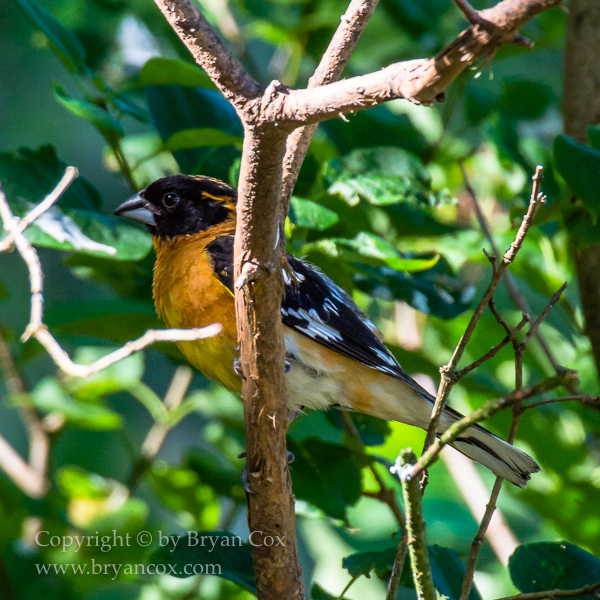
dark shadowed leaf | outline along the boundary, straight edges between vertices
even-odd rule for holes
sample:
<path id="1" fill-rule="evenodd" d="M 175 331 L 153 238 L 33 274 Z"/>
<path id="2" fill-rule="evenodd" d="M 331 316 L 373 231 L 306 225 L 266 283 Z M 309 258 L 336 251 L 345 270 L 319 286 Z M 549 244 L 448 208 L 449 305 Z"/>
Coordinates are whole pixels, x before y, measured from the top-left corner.
<path id="1" fill-rule="evenodd" d="M 210 449 L 200 448 L 194 448 L 187 453 L 185 460 L 185 466 L 197 474 L 201 483 L 205 483 L 211 485 L 217 493 L 225 496 L 234 497 L 238 500 L 243 501 L 245 497 L 245 493 L 242 486 L 241 472 L 242 460 L 239 461 L 240 468 L 237 469 L 220 454 Z"/>
<path id="2" fill-rule="evenodd" d="M 146 91 L 150 113 L 163 141 L 166 142 L 176 133 L 183 130 L 198 129 L 215 129 L 237 138 L 243 137 L 243 127 L 233 107 L 219 92 L 199 87 L 186 87 L 179 85 L 147 85 Z M 213 149 L 209 148 L 179 149 L 173 154 L 182 171 L 188 173 L 196 173 L 201 161 L 206 161 Z M 223 170 L 227 172 L 237 154 L 231 157 L 225 156 L 222 148 L 216 148 L 221 163 L 229 159 Z M 204 173 L 227 179 L 227 175 L 209 173 L 203 168 Z"/>
<path id="3" fill-rule="evenodd" d="M 357 413 L 353 413 L 351 417 L 363 443 L 368 446 L 375 446 L 383 444 L 387 435 L 392 431 L 387 421 L 368 415 Z M 325 414 L 328 421 L 338 429 L 343 431 L 345 428 L 342 413 L 337 410 L 328 410 Z"/>
<path id="4" fill-rule="evenodd" d="M 17 0 L 17 2 L 29 20 L 46 35 L 52 48 L 69 71 L 79 71 L 84 66 L 86 57 L 85 49 L 75 34 L 69 29 L 65 27 L 48 11 L 34 0 Z"/>
<path id="5" fill-rule="evenodd" d="M 188 574 L 184 572 L 186 565 L 220 565 L 220 572 L 204 573 L 217 575 L 240 585 L 252 593 L 256 593 L 251 548 L 249 544 L 242 544 L 240 537 L 225 531 L 206 531 L 204 532 L 195 532 L 179 538 L 175 549 L 172 553 L 168 547 L 162 548 L 152 555 L 149 562 L 157 564 L 174 565 L 176 573 L 170 573 L 181 578 L 189 577 L 193 572 Z"/>
<path id="6" fill-rule="evenodd" d="M 526 593 L 557 589 L 574 590 L 600 581 L 600 559 L 580 548 L 565 542 L 543 542 L 520 545 L 509 559 L 509 569 L 512 581 L 519 590 Z M 592 595 L 582 595 L 578 599 L 592 600 Z"/>
<path id="7" fill-rule="evenodd" d="M 22 148 L 15 152 L 6 152 L 0 153 L 0 180 L 9 201 L 16 201 L 22 199 L 28 202 L 37 204 L 43 200 L 45 196 L 51 192 L 64 174 L 67 164 L 59 159 L 53 146 L 47 145 L 34 150 Z M 102 198 L 96 189 L 84 178 L 80 176 L 72 183 L 67 191 L 60 198 L 58 206 L 62 208 L 101 209 L 102 205 Z"/>
<path id="8" fill-rule="evenodd" d="M 333 518 L 345 519 L 348 506 L 352 506 L 359 500 L 361 492 L 361 467 L 360 462 L 347 447 L 326 443 L 316 438 L 310 438 L 299 441 L 288 439 L 288 449 L 296 457 L 291 466 L 291 472 L 295 494 L 297 498 L 308 501 Z"/>
<path id="9" fill-rule="evenodd" d="M 600 213 L 600 151 L 579 143 L 566 135 L 558 135 L 554 143 L 554 155 L 558 172 L 566 180 L 574 194 L 579 198 L 590 213 L 595 221 Z"/>

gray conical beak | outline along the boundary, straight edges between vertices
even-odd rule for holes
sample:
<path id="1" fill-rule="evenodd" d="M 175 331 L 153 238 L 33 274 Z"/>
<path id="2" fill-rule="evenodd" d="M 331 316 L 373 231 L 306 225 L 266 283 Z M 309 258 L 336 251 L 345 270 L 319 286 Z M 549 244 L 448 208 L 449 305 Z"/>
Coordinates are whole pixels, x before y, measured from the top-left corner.
<path id="1" fill-rule="evenodd" d="M 145 198 L 140 193 L 129 199 L 118 207 L 114 212 L 114 214 L 146 225 L 154 226 L 156 225 L 153 213 L 149 208 L 149 204 Z"/>

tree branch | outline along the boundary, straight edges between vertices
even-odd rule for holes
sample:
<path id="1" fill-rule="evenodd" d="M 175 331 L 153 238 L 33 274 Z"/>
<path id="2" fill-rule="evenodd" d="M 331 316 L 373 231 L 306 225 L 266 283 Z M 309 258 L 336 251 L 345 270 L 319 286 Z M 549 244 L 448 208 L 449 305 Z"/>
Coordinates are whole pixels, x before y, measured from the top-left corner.
<path id="1" fill-rule="evenodd" d="M 591 594 L 600 589 L 600 582 L 596 582 L 596 583 L 584 586 L 575 590 L 552 590 L 540 592 L 524 593 L 497 599 L 498 600 L 555 600 L 561 598 L 578 598 L 587 594 Z"/>
<path id="2" fill-rule="evenodd" d="M 308 90 L 339 80 L 349 59 L 353 52 L 355 47 L 378 3 L 378 0 L 351 0 L 346 13 L 342 16 L 340 24 L 337 29 L 317 68 L 308 83 Z M 302 164 L 318 124 L 312 124 L 297 129 L 288 137 L 283 164 L 283 202 L 285 214 Z"/>
<path id="3" fill-rule="evenodd" d="M 377 72 L 329 84 L 309 90 L 290 90 L 282 87 L 280 92 L 267 103 L 261 102 L 260 116 L 263 121 L 306 125 L 374 106 L 390 100 L 402 98 L 417 104 L 428 104 L 443 100 L 445 91 L 449 84 L 473 63 L 491 57 L 500 46 L 513 42 L 516 32 L 525 22 L 541 12 L 559 4 L 562 0 L 505 0 L 492 8 L 479 12 L 480 17 L 491 25 L 485 29 L 476 25 L 464 31 L 450 44 L 435 57 L 430 59 L 416 59 L 393 64 Z"/>
<path id="4" fill-rule="evenodd" d="M 407 474 L 407 478 L 415 478 L 435 462 L 444 446 L 454 441 L 463 433 L 473 425 L 492 416 L 498 412 L 526 399 L 539 395 L 556 388 L 567 384 L 575 380 L 577 376 L 576 371 L 568 371 L 561 375 L 556 375 L 530 387 L 515 391 L 502 398 L 486 402 L 482 406 L 456 422 L 450 427 L 422 454 L 411 473 Z"/>
<path id="5" fill-rule="evenodd" d="M 241 108 L 250 99 L 258 97 L 262 94 L 263 89 L 247 72 L 241 63 L 229 52 L 199 9 L 191 0 L 154 0 L 168 22 L 186 46 L 200 67 L 202 67 L 219 88 L 225 97 L 229 99 L 236 108 Z"/>
<path id="6" fill-rule="evenodd" d="M 491 282 L 475 310 L 448 364 L 440 369 L 441 379 L 424 445 L 424 452 L 433 444 L 438 430 L 438 425 L 454 382 L 455 371 L 477 324 L 486 307 L 492 299 L 494 292 L 507 269 L 515 258 L 520 248 L 538 210 L 544 199 L 540 192 L 543 169 L 539 165 L 533 178 L 532 192 L 529 206 L 513 242 L 506 252 L 499 266 L 493 263 L 494 269 Z"/>
<path id="7" fill-rule="evenodd" d="M 278 239 L 281 215 L 280 205 L 283 158 L 287 131 L 270 125 L 246 128 L 241 168 L 234 253 L 234 269 L 236 313 L 241 359 L 248 482 L 253 493 L 247 495 L 249 528 L 257 542 L 252 549 L 257 584 L 258 598 L 300 600 L 304 597 L 295 531 L 295 515 L 290 476 L 287 464 L 286 436 L 288 425 L 288 413 L 285 390 L 285 351 L 280 309 L 283 292 L 282 268 L 284 264 L 283 248 Z M 261 545 L 260 540 L 267 536 L 278 536 L 285 540 L 285 547 Z"/>

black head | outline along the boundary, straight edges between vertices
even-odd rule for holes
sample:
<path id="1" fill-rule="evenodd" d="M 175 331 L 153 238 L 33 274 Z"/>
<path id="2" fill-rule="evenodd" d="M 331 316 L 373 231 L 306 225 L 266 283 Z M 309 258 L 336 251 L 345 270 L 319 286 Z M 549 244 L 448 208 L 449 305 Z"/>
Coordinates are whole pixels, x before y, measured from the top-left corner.
<path id="1" fill-rule="evenodd" d="M 117 208 L 115 214 L 147 225 L 151 233 L 162 238 L 170 239 L 203 231 L 213 226 L 235 218 L 236 190 L 221 181 L 206 177 L 182 175 L 175 175 L 159 179 Z"/>

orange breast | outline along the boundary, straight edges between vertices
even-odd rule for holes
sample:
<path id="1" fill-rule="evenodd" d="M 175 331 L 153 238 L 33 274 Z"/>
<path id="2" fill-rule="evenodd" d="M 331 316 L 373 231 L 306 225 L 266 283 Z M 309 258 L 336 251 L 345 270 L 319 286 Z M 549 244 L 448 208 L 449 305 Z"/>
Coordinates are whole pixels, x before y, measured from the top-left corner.
<path id="1" fill-rule="evenodd" d="M 232 293 L 215 277 L 206 245 L 209 241 L 201 233 L 171 242 L 154 239 L 157 256 L 154 273 L 153 292 L 157 312 L 170 328 L 186 328 L 203 327 L 216 322 L 223 326 L 223 332 L 212 338 L 190 342 L 179 342 L 178 346 L 191 364 L 208 377 L 213 378 L 232 391 L 241 391 L 241 380 L 233 370 L 233 361 L 238 356 L 234 298 Z"/>

